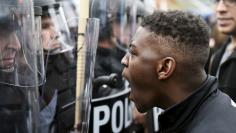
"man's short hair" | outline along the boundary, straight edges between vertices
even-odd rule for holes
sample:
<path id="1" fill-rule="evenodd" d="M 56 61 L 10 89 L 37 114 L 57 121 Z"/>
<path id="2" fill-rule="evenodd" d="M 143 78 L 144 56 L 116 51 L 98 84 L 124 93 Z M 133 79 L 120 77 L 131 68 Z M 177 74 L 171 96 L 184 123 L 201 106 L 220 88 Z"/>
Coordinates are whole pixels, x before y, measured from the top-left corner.
<path id="1" fill-rule="evenodd" d="M 163 45 L 169 47 L 170 47 L 170 49 L 177 51 L 175 52 L 167 53 L 176 55 L 181 56 L 181 60 L 185 59 L 185 63 L 189 61 L 192 63 L 195 63 L 195 65 L 205 65 L 209 52 L 209 30 L 208 26 L 204 20 L 199 16 L 194 15 L 189 12 L 180 11 L 174 10 L 176 11 L 157 11 L 150 15 L 144 18 L 141 24 L 141 26 L 149 30 L 149 31 L 154 33 L 154 37 L 160 41 L 162 46 Z"/>

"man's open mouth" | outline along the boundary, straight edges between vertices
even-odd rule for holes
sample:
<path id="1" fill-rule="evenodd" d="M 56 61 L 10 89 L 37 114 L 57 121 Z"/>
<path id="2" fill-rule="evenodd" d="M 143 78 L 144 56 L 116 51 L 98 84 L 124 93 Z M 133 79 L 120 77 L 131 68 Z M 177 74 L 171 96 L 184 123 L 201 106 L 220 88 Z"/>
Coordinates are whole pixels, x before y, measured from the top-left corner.
<path id="1" fill-rule="evenodd" d="M 1 62 L 0 60 L 0 62 L 3 66 L 4 67 L 11 67 L 14 63 L 14 58 L 4 58 L 4 60 L 3 58 Z"/>

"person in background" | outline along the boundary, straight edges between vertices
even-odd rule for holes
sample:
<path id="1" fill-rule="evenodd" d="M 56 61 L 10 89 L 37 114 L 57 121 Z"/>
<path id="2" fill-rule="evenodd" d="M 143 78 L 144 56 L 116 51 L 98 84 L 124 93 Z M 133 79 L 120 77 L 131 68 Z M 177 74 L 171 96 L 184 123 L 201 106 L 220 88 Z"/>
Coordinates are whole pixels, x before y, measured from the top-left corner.
<path id="1" fill-rule="evenodd" d="M 148 111 L 154 107 L 158 107 L 165 110 L 159 115 L 159 133 L 230 133 L 234 132 L 236 129 L 235 125 L 236 121 L 236 105 L 229 96 L 219 90 L 217 79 L 214 77 L 206 74 L 204 68 L 209 52 L 209 28 L 203 19 L 190 13 L 176 10 L 177 11 L 158 11 L 149 16 L 145 17 L 141 25 L 137 30 L 129 46 L 129 51 L 123 58 L 121 62 L 125 67 L 122 74 L 129 82 L 131 89 L 129 98 L 133 101 L 139 112 L 143 113 Z"/>
<path id="2" fill-rule="evenodd" d="M 219 87 L 222 91 L 226 93 L 235 101 L 236 101 L 236 68 L 236 48 L 235 50 L 236 44 L 236 13 L 235 15 L 236 9 L 236 1 L 234 0 L 215 0 L 215 9 L 217 21 L 217 27 L 219 32 L 223 33 L 228 36 L 224 43 L 222 44 L 220 49 L 215 52 L 211 58 L 209 69 L 209 74 L 213 75 L 217 77 L 218 77 L 219 83 Z"/>

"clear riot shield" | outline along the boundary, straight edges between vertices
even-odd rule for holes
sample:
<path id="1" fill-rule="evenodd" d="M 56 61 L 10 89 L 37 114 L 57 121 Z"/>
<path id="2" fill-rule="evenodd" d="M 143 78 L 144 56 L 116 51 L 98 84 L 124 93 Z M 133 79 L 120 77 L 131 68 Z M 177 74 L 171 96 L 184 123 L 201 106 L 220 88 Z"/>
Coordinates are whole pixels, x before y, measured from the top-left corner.
<path id="1" fill-rule="evenodd" d="M 93 89 L 92 110 L 91 116 L 90 131 L 88 131 L 92 133 L 115 132 L 136 132 L 134 131 L 129 131 L 133 121 L 132 114 L 132 110 L 133 106 L 132 102 L 128 99 L 129 93 L 129 89 L 125 86 L 125 82 L 122 77 L 121 72 L 122 74 L 123 67 L 120 62 L 126 52 L 131 39 L 133 34 L 136 29 L 137 25 L 137 6 L 135 3 L 136 0 L 132 0 L 132 4 L 128 4 L 128 0 L 91 0 L 90 5 L 90 16 L 95 17 L 100 19 L 100 26 L 98 44 L 95 67 L 94 73 L 95 77 Z"/>
<path id="2" fill-rule="evenodd" d="M 126 50 L 128 46 L 132 36 L 136 28 L 137 20 L 136 22 L 137 15 L 136 11 L 137 11 L 135 3 L 129 5 L 127 0 L 91 0 L 90 5 L 90 16 L 95 17 L 100 19 L 100 29 L 98 43 L 98 48 L 96 57 L 95 74 L 95 79 L 98 78 L 100 79 L 95 81 L 105 82 L 103 83 L 96 83 L 94 87 L 93 98 L 105 97 L 116 93 L 125 89 L 124 85 L 124 81 L 121 74 L 123 67 L 120 62 L 122 58 L 125 54 L 127 50 Z M 116 78 L 117 83 L 109 82 L 99 80 L 107 75 L 108 79 Z"/>
<path id="3" fill-rule="evenodd" d="M 83 19 L 81 18 L 72 18 L 67 21 L 71 30 L 71 34 L 74 39 L 74 43 L 78 44 L 77 45 L 77 65 L 76 86 L 76 92 L 75 113 L 75 123 L 76 131 L 80 133 L 87 133 L 88 131 L 89 126 L 90 110 L 90 106 L 92 90 L 92 83 L 94 68 L 96 51 L 97 47 L 97 43 L 99 28 L 99 20 L 94 18 Z M 78 26 L 74 27 L 74 25 L 76 22 Z"/>
<path id="4" fill-rule="evenodd" d="M 38 39 L 36 34 L 40 31 L 35 31 L 34 25 L 32 0 L 1 0 L 0 3 L 0 100 L 0 132 L 5 133 L 38 133 L 38 114 L 39 110 L 37 92 L 39 87 L 44 81 L 44 69 L 43 64 L 38 60 L 42 60 L 43 56 L 43 52 L 40 43 L 37 43 Z"/>

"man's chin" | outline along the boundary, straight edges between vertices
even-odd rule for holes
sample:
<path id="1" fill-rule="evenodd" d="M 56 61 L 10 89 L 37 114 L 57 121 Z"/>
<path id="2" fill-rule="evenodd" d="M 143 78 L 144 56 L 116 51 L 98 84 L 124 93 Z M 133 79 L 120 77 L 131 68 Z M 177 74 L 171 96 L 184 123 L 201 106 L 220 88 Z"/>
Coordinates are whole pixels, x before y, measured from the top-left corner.
<path id="1" fill-rule="evenodd" d="M 15 68 L 14 65 L 9 66 L 5 67 L 0 67 L 0 70 L 3 72 L 13 72 Z"/>
<path id="2" fill-rule="evenodd" d="M 218 30 L 222 33 L 227 35 L 231 35 L 234 34 L 236 29 L 234 29 L 230 27 L 218 27 Z"/>

